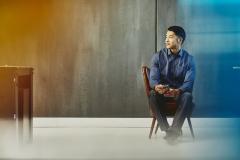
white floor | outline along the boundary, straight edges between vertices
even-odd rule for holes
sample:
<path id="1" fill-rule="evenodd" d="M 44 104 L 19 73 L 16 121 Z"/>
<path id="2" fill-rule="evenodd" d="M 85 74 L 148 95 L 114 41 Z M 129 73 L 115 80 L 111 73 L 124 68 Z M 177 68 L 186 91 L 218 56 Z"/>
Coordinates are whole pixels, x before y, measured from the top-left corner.
<path id="1" fill-rule="evenodd" d="M 211 119 L 201 118 L 193 118 L 192 121 L 196 138 L 192 139 L 187 123 L 185 122 L 183 129 L 183 135 L 176 143 L 172 144 L 168 143 L 163 139 L 164 133 L 160 132 L 153 136 L 151 140 L 148 139 L 149 127 L 151 122 L 150 118 L 34 118 L 33 140 L 32 144 L 19 145 L 13 140 L 9 140 L 9 136 L 5 135 L 5 138 L 0 141 L 0 159 L 75 159 L 106 160 L 127 160 L 131 159 L 138 160 L 180 159 L 184 160 L 189 159 L 206 159 L 213 160 L 229 159 L 240 160 L 240 119 L 231 119 L 227 118 L 223 119 L 209 118 Z"/>

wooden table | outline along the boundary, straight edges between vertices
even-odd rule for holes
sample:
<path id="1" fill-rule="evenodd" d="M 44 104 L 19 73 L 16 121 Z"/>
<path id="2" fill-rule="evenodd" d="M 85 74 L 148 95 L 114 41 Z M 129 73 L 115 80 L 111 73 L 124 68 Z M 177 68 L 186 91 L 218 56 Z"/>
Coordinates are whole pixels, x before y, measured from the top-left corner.
<path id="1" fill-rule="evenodd" d="M 0 66 L 0 116 L 1 122 L 6 121 L 8 125 L 7 127 L 12 129 L 12 131 L 16 132 L 16 137 L 18 141 L 23 142 L 31 142 L 32 138 L 32 134 L 33 100 L 33 67 L 11 66 Z"/>

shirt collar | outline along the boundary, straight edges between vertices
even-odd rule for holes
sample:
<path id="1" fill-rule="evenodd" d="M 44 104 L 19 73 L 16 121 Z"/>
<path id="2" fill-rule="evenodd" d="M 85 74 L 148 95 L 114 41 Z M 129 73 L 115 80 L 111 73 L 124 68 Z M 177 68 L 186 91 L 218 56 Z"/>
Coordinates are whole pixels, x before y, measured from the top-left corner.
<path id="1" fill-rule="evenodd" d="M 181 48 L 180 50 L 177 56 L 178 56 L 182 57 L 183 53 L 183 50 Z M 169 57 L 171 54 L 172 54 L 169 48 L 167 53 Z"/>

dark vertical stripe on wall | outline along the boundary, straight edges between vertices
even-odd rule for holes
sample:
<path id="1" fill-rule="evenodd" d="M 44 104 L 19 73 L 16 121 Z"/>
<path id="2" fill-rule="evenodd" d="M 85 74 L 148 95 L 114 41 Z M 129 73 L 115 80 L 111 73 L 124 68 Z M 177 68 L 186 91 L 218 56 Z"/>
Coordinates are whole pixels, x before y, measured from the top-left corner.
<path id="1" fill-rule="evenodd" d="M 157 35 L 158 31 L 158 0 L 155 0 L 155 52 L 157 52 L 158 48 L 158 33 Z"/>

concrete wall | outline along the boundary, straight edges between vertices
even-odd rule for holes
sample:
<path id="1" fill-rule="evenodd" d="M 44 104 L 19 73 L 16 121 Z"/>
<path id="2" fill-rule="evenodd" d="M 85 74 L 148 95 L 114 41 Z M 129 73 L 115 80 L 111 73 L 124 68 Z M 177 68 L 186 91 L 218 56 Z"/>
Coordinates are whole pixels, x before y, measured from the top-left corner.
<path id="1" fill-rule="evenodd" d="M 238 104 L 239 98 L 240 64 L 238 51 L 239 33 L 239 14 L 238 10 L 240 3 L 236 0 L 209 1 L 205 0 L 198 1 L 190 0 L 157 0 L 157 31 L 155 27 L 155 16 L 156 0 L 43 0 L 39 1 L 29 0 L 13 0 L 11 1 L 0 1 L 0 65 L 21 65 L 34 67 L 34 116 L 101 117 L 142 117 L 149 116 L 147 101 L 144 91 L 140 68 L 144 64 L 149 65 L 152 54 L 155 48 L 159 49 L 163 47 L 167 27 L 171 25 L 181 25 L 186 29 L 187 37 L 184 47 L 195 57 L 197 69 L 197 77 L 193 94 L 196 105 L 194 116 L 217 117 L 223 117 L 240 116 L 240 111 Z M 154 38 L 157 33 L 157 44 Z"/>
<path id="2" fill-rule="evenodd" d="M 177 8 L 177 0 L 157 0 L 157 50 L 159 50 L 164 47 L 165 47 L 165 42 L 166 32 L 168 27 L 174 25 L 179 25 L 177 22 L 177 14 L 176 16 Z"/>
<path id="3" fill-rule="evenodd" d="M 149 115 L 140 69 L 142 64 L 148 64 L 155 47 L 154 37 L 155 33 L 155 0 L 87 0 L 53 0 L 43 1 L 21 0 L 23 1 L 0 2 L 1 35 L 0 38 L 0 65 L 21 65 L 34 67 L 34 116 L 58 116 L 118 117 L 140 117 Z"/>

